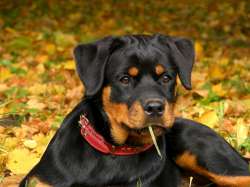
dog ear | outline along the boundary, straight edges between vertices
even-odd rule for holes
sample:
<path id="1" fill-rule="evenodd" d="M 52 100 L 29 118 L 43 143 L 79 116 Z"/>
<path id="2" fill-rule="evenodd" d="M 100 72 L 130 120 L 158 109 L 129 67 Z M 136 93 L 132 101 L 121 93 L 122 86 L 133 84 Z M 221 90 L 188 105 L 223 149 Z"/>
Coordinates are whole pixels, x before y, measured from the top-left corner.
<path id="1" fill-rule="evenodd" d="M 114 39 L 113 37 L 107 37 L 94 43 L 85 44 L 81 44 L 75 47 L 74 52 L 73 50 L 75 60 L 76 62 L 76 68 L 79 76 L 85 87 L 85 96 L 92 96 L 96 94 L 101 88 L 103 83 L 104 77 L 105 66 L 110 55 L 110 48 L 111 44 Z"/>
<path id="2" fill-rule="evenodd" d="M 189 90 L 192 88 L 191 83 L 191 76 L 192 68 L 194 63 L 194 59 L 195 55 L 193 43 L 191 40 L 184 38 L 172 37 L 160 35 L 157 35 L 158 39 L 158 41 L 166 46 L 167 45 L 170 50 L 170 56 L 177 68 L 179 78 L 180 78 L 182 84 L 185 88 Z"/>
<path id="3" fill-rule="evenodd" d="M 178 74 L 180 78 L 182 84 L 185 88 L 189 90 L 192 89 L 191 82 L 191 77 L 192 69 L 195 59 L 195 54 L 193 42 L 191 40 L 183 38 L 173 38 L 173 42 L 170 41 L 170 47 L 173 60 L 174 61 L 176 65 L 178 70 Z"/>

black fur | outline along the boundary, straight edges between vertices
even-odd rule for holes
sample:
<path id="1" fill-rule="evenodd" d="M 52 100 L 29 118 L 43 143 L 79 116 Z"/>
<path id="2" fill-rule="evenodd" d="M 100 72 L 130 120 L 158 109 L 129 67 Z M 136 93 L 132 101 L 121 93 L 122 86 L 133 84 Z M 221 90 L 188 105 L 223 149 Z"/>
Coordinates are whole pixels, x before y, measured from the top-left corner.
<path id="1" fill-rule="evenodd" d="M 48 184 L 57 187 L 75 187 L 79 186 L 86 187 L 135 187 L 139 183 L 143 187 L 180 187 L 182 178 L 186 171 L 176 165 L 174 161 L 177 157 L 187 151 L 196 156 L 199 165 L 209 171 L 220 175 L 237 176 L 249 176 L 248 163 L 223 139 L 212 130 L 196 122 L 181 118 L 177 118 L 172 128 L 168 129 L 165 135 L 159 138 L 158 142 L 163 158 L 159 159 L 154 147 L 140 154 L 129 156 L 123 156 L 105 155 L 91 147 L 81 136 L 78 122 L 81 114 L 85 114 L 95 129 L 110 143 L 115 144 L 110 133 L 110 123 L 102 105 L 101 91 L 104 86 L 111 85 L 112 89 L 111 100 L 118 103 L 125 103 L 129 106 L 136 100 L 140 100 L 142 103 L 150 97 L 164 98 L 171 103 L 175 101 L 174 88 L 176 84 L 176 75 L 178 74 L 183 84 L 187 89 L 191 89 L 191 72 L 194 59 L 194 50 L 191 42 L 186 39 L 168 37 L 160 35 L 150 36 L 126 36 L 118 38 L 108 37 L 95 43 L 79 45 L 74 51 L 78 73 L 85 86 L 86 92 L 85 97 L 65 119 L 48 146 L 40 161 L 21 182 L 20 186 L 24 187 L 27 180 L 33 176 Z M 136 65 L 141 71 L 137 78 L 133 80 L 131 84 L 124 87 L 118 83 L 119 77 L 130 65 Z M 156 62 L 162 64 L 166 67 L 170 81 L 163 85 L 160 78 L 151 71 Z M 217 186 L 204 177 L 199 176 L 195 182 L 201 179 L 211 186 Z M 195 172 L 192 176 L 200 175 Z"/>

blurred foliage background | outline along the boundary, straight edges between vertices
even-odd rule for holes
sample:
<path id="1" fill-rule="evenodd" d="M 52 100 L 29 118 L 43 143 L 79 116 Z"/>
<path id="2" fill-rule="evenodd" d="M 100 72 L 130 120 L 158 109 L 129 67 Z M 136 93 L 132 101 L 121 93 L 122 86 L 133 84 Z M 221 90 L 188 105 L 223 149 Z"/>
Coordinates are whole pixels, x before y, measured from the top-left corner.
<path id="1" fill-rule="evenodd" d="M 193 91 L 187 91 L 178 85 L 179 98 L 175 114 L 199 121 L 214 129 L 247 158 L 250 158 L 250 139 L 249 135 L 250 121 L 250 2 L 246 0 L 224 0 L 218 1 L 214 0 L 160 1 L 141 0 L 136 1 L 122 0 L 95 0 L 87 1 L 73 0 L 69 1 L 51 0 L 28 0 L 14 1 L 0 0 L 0 173 L 0 180 L 9 175 L 27 173 L 34 164 L 39 160 L 49 141 L 67 113 L 78 103 L 82 96 L 84 90 L 75 72 L 75 67 L 72 55 L 72 49 L 78 42 L 90 42 L 108 35 L 142 34 L 163 33 L 161 34 L 190 37 L 194 42 L 196 50 L 196 62 L 193 75 Z"/>

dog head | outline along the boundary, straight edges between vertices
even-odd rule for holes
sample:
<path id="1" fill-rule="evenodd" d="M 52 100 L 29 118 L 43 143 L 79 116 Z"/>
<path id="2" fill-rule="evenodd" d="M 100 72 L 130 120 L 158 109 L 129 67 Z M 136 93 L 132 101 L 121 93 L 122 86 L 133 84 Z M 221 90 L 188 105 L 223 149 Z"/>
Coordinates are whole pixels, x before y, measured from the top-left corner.
<path id="1" fill-rule="evenodd" d="M 158 35 L 132 35 L 120 37 L 107 37 L 94 43 L 78 45 L 74 51 L 76 62 L 77 71 L 85 87 L 85 97 L 93 97 L 97 95 L 101 95 L 103 108 L 108 116 L 111 126 L 111 134 L 115 142 L 119 144 L 130 142 L 138 144 L 151 142 L 148 126 L 152 126 L 156 136 L 160 136 L 164 132 L 164 128 L 171 127 L 174 121 L 173 109 L 175 100 L 175 94 L 176 78 L 178 74 L 183 86 L 187 89 L 191 89 L 191 73 L 194 60 L 194 50 L 192 42 L 188 39 Z"/>

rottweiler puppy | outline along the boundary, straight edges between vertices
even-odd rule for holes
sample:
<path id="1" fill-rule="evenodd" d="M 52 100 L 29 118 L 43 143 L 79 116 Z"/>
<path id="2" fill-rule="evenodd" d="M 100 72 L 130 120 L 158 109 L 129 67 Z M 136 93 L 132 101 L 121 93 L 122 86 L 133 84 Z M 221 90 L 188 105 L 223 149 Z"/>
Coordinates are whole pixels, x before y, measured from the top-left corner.
<path id="1" fill-rule="evenodd" d="M 23 187 L 35 180 L 36 184 L 59 187 L 133 187 L 137 186 L 148 187 L 172 187 L 189 186 L 184 179 L 192 176 L 193 180 L 190 186 L 250 187 L 250 175 L 247 162 L 223 139 L 212 130 L 201 124 L 185 119 L 175 117 L 173 111 L 177 94 L 175 90 L 177 76 L 179 77 L 183 86 L 187 89 L 191 89 L 191 73 L 194 60 L 194 50 L 192 42 L 188 39 L 158 35 L 131 35 L 119 37 L 107 37 L 94 43 L 78 45 L 74 50 L 76 65 L 79 76 L 85 87 L 85 97 L 67 116 L 51 141 L 40 161 L 21 182 L 20 186 Z M 149 132 L 149 126 L 151 126 L 156 137 L 161 156 L 158 155 Z"/>

